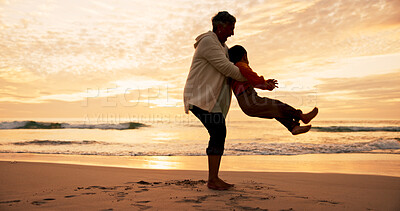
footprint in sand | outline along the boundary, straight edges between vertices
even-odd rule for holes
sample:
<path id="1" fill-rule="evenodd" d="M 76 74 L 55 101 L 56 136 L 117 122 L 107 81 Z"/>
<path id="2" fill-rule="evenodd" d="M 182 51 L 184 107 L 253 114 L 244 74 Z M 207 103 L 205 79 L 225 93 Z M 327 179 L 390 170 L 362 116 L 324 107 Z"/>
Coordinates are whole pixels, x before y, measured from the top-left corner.
<path id="1" fill-rule="evenodd" d="M 131 206 L 133 206 L 137 207 L 141 210 L 146 210 L 152 208 L 152 206 L 148 206 L 140 204 L 131 204 Z"/>
<path id="2" fill-rule="evenodd" d="M 150 190 L 145 188 L 137 191 L 133 191 L 136 193 L 140 193 L 145 191 L 149 191 Z"/>
<path id="3" fill-rule="evenodd" d="M 97 193 L 92 192 L 88 192 L 86 193 L 82 193 L 82 195 L 93 195 Z"/>
<path id="4" fill-rule="evenodd" d="M 12 205 L 10 204 L 17 203 L 21 202 L 21 200 L 12 200 L 10 201 L 0 201 L 0 204 L 9 204 L 10 207 Z"/>
<path id="5" fill-rule="evenodd" d="M 90 186 L 84 189 L 94 189 L 109 190 L 114 190 L 115 188 L 116 187 L 111 187 L 97 186 Z"/>
<path id="6" fill-rule="evenodd" d="M 114 196 L 118 198 L 118 200 L 123 200 L 120 198 L 124 198 L 127 194 L 128 196 L 128 193 L 122 192 L 113 192 L 108 194 L 111 196 Z"/>
<path id="7" fill-rule="evenodd" d="M 318 203 L 324 203 L 336 205 L 337 204 L 341 204 L 339 202 L 335 202 L 326 200 L 319 200 Z"/>
<path id="8" fill-rule="evenodd" d="M 290 191 L 288 191 L 276 189 L 275 190 L 276 192 L 280 192 L 285 193 Z"/>
<path id="9" fill-rule="evenodd" d="M 141 203 L 139 204 L 145 203 L 149 203 L 151 201 L 138 201 L 135 203 Z"/>
<path id="10" fill-rule="evenodd" d="M 136 183 L 138 184 L 147 185 L 151 185 L 151 183 L 144 181 L 140 181 Z"/>
<path id="11" fill-rule="evenodd" d="M 33 201 L 31 204 L 39 206 L 48 202 L 45 201 L 52 201 L 56 199 L 52 198 L 44 198 L 46 199 L 42 199 L 41 201 Z"/>
<path id="12" fill-rule="evenodd" d="M 288 208 L 290 209 L 282 209 L 279 211 L 293 211 L 295 209 L 292 208 Z"/>
<path id="13" fill-rule="evenodd" d="M 40 206 L 41 205 L 46 203 L 47 202 L 39 201 L 34 201 L 30 204 Z"/>
<path id="14" fill-rule="evenodd" d="M 184 202 L 191 203 L 198 203 L 196 204 L 202 203 L 208 199 L 206 198 L 212 197 L 216 197 L 219 195 L 206 195 L 204 196 L 198 196 L 197 199 L 187 199 L 186 196 L 183 200 L 177 201 L 176 202 L 180 203 Z"/>
<path id="15" fill-rule="evenodd" d="M 202 203 L 202 201 L 198 199 L 186 199 L 186 197 L 183 198 L 185 199 L 183 199 L 175 202 L 182 203 Z"/>
<path id="16" fill-rule="evenodd" d="M 11 201 L 1 201 L 0 204 L 5 203 L 17 203 L 21 201 L 22 200 L 13 200 Z"/>
<path id="17" fill-rule="evenodd" d="M 295 198 L 308 199 L 309 199 L 309 197 L 303 196 L 292 196 Z"/>
<path id="18" fill-rule="evenodd" d="M 235 208 L 238 208 L 240 210 L 249 210 L 264 211 L 268 211 L 268 209 L 263 209 L 258 207 L 254 208 L 255 207 L 241 206 L 235 206 Z"/>

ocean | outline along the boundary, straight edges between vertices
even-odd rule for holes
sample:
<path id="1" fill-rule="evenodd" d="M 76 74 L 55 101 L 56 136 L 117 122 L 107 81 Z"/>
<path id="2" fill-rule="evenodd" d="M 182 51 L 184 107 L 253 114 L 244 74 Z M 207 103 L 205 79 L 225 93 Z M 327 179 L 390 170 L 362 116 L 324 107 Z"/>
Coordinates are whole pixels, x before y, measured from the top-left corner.
<path id="1" fill-rule="evenodd" d="M 203 156 L 208 143 L 208 133 L 198 120 L 193 117 L 193 119 L 166 121 L 162 119 L 103 121 L 92 121 L 72 119 L 20 120 L 5 120 L 0 122 L 0 153 L 20 153 L 60 155 L 90 155 L 113 156 Z M 340 120 L 312 121 L 313 127 L 309 133 L 293 136 L 284 127 L 274 120 L 249 118 L 244 121 L 227 120 L 227 128 L 228 132 L 225 147 L 225 156 L 255 155 L 267 156 L 272 155 L 340 154 L 347 153 L 394 154 L 400 154 L 400 120 Z"/>

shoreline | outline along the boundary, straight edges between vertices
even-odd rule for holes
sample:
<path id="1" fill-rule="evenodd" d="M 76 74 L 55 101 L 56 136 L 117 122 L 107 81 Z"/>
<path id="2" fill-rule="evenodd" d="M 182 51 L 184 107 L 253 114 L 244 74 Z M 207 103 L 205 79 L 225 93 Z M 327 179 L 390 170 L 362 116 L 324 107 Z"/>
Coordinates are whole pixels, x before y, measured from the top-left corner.
<path id="1" fill-rule="evenodd" d="M 209 190 L 206 186 L 207 171 L 142 169 L 66 164 L 27 162 L 12 162 L 0 161 L 0 210 L 69 210 L 73 209 L 98 210 L 232 210 L 399 210 L 400 182 L 400 177 L 322 173 L 294 173 L 221 171 L 220 175 L 224 180 L 236 184 L 233 189 L 226 191 Z"/>
<path id="2" fill-rule="evenodd" d="M 289 172 L 322 173 L 354 174 L 365 175 L 378 175 L 385 176 L 400 177 L 400 154 L 378 154 L 356 153 L 344 154 L 318 154 L 296 155 L 284 156 L 286 155 L 254 155 L 232 156 L 222 156 L 221 171 L 256 172 Z M 63 155 L 41 154 L 19 153 L 0 153 L 0 161 L 19 162 L 34 162 L 47 163 L 74 164 L 92 166 L 115 167 L 142 169 L 186 170 L 207 171 L 207 156 L 110 156 L 88 155 Z"/>

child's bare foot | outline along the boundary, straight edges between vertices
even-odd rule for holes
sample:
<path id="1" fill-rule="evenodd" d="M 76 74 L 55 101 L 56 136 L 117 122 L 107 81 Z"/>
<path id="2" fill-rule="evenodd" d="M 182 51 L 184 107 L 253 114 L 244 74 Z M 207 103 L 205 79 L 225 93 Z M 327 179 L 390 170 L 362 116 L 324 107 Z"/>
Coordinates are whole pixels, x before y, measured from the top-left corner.
<path id="1" fill-rule="evenodd" d="M 292 129 L 291 133 L 293 134 L 291 135 L 296 135 L 308 132 L 311 128 L 311 125 L 306 125 L 308 126 L 296 126 Z"/>
<path id="2" fill-rule="evenodd" d="M 232 187 L 234 186 L 230 184 L 229 184 L 218 178 L 214 180 L 208 180 L 207 186 L 209 189 L 218 190 L 227 190 Z"/>
<path id="3" fill-rule="evenodd" d="M 300 118 L 301 120 L 304 124 L 308 124 L 318 113 L 318 108 L 316 107 L 310 112 L 305 114 L 301 114 Z"/>

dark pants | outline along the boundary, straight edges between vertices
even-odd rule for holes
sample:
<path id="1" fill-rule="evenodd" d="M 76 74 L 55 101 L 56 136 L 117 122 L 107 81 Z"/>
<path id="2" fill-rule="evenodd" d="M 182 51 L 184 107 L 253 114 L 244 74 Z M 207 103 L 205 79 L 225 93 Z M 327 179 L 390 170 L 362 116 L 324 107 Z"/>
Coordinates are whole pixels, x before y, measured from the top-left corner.
<path id="1" fill-rule="evenodd" d="M 287 128 L 290 132 L 295 126 L 299 125 L 300 116 L 302 113 L 301 111 L 294 108 L 287 104 L 280 102 L 282 101 L 272 99 L 265 97 L 260 97 L 254 89 L 254 88 L 250 87 L 245 91 L 237 96 L 236 97 L 238 101 L 239 105 L 244 113 L 249 116 L 255 117 L 266 118 L 274 118 Z"/>
<path id="2" fill-rule="evenodd" d="M 207 129 L 210 136 L 208 147 L 206 150 L 207 155 L 223 155 L 224 150 L 224 146 L 226 135 L 226 130 L 225 119 L 222 113 L 211 113 L 207 111 L 201 109 L 195 106 L 193 106 L 193 108 L 189 110 L 199 119 L 206 128 Z"/>

